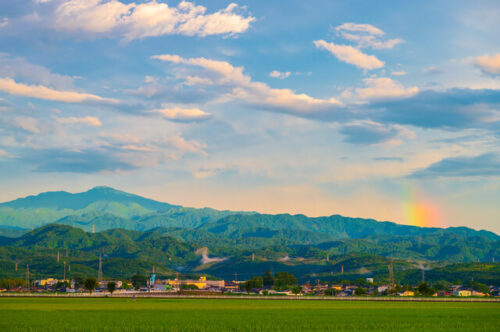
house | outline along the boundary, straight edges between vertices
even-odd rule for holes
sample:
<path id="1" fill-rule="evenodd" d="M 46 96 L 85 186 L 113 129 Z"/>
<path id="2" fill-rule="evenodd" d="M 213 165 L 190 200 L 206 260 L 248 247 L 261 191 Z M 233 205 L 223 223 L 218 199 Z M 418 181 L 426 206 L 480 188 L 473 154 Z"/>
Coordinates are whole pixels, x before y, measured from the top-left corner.
<path id="1" fill-rule="evenodd" d="M 383 293 L 388 290 L 392 288 L 392 287 L 387 285 L 383 285 L 378 287 L 377 288 L 378 293 Z"/>
<path id="2" fill-rule="evenodd" d="M 473 295 L 472 294 L 471 290 L 465 289 L 458 289 L 453 292 L 454 297 L 455 296 L 459 296 L 466 297 Z"/>
<path id="3" fill-rule="evenodd" d="M 239 284 L 231 281 L 228 281 L 224 283 L 224 289 L 228 291 L 238 291 L 240 288 Z"/>
<path id="4" fill-rule="evenodd" d="M 398 293 L 399 296 L 409 297 L 411 296 L 415 296 L 415 295 L 414 291 L 408 290 L 406 290 L 406 291 Z"/>
<path id="5" fill-rule="evenodd" d="M 476 296 L 480 297 L 487 296 L 487 294 L 477 291 L 473 290 L 471 292 L 471 296 Z"/>
<path id="6" fill-rule="evenodd" d="M 216 288 L 221 289 L 225 287 L 225 283 L 224 280 L 207 280 L 205 276 L 201 276 L 198 280 L 180 280 L 176 279 L 172 280 L 168 279 L 169 280 L 164 281 L 164 283 L 171 286 L 172 288 L 179 289 L 184 285 L 193 285 L 197 287 L 199 289 Z"/>

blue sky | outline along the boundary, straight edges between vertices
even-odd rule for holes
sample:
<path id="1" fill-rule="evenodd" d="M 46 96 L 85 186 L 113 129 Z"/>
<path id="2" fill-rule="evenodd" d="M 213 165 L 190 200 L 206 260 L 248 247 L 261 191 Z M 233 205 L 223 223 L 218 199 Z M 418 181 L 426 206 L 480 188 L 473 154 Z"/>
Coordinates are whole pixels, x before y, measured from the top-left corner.
<path id="1" fill-rule="evenodd" d="M 500 232 L 500 7 L 497 1 L 425 1 L 413 2 L 381 1 L 243 1 L 235 3 L 220 1 L 30 0 L 5 0 L 0 3 L 0 201 L 49 190 L 81 191 L 97 185 L 107 185 L 164 201 L 188 206 L 281 213 L 302 213 L 313 216 L 339 214 L 427 226 L 466 226 Z"/>

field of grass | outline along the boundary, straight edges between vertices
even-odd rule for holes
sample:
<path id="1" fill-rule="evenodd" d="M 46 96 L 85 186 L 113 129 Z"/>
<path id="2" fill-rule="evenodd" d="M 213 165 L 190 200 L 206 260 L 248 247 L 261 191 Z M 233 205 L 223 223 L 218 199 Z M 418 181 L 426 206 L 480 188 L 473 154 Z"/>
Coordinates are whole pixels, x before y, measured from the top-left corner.
<path id="1" fill-rule="evenodd" d="M 0 331 L 202 331 L 396 331 L 500 331 L 500 303 L 433 303 L 387 302 L 311 301 L 254 300 L 161 299 L 139 298 L 135 300 L 120 298 L 112 299 L 106 298 L 96 299 L 68 298 L 64 299 L 48 298 L 0 298 Z"/>

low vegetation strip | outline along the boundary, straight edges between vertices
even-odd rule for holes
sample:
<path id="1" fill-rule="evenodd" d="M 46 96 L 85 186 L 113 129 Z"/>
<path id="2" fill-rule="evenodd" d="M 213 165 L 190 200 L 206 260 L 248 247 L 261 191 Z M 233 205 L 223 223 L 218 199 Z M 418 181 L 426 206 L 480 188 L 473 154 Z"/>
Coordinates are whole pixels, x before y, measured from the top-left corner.
<path id="1" fill-rule="evenodd" d="M 183 295 L 159 293 L 151 293 L 137 292 L 139 293 L 115 294 L 111 295 L 104 293 L 13 293 L 0 293 L 0 297 L 25 297 L 34 298 L 38 297 L 47 298 L 105 298 L 109 299 L 118 298 L 146 298 L 169 299 L 206 299 L 247 300 L 300 300 L 345 301 L 377 301 L 386 302 L 390 301 L 399 302 L 481 302 L 500 303 L 500 298 L 468 297 L 394 297 L 390 296 L 386 297 L 369 297 L 367 296 L 353 297 L 317 296 L 276 296 L 254 295 Z"/>
<path id="2" fill-rule="evenodd" d="M 76 299 L 60 298 L 0 298 L 0 330 L 5 331 L 366 331 L 498 331 L 500 320 L 500 311 L 496 303 L 459 303 L 399 302 L 325 301 L 285 301 L 281 299 L 276 301 L 236 300 L 219 301 L 211 299 L 180 299 L 170 300 L 147 298 L 120 298 L 112 299 L 80 298 Z"/>

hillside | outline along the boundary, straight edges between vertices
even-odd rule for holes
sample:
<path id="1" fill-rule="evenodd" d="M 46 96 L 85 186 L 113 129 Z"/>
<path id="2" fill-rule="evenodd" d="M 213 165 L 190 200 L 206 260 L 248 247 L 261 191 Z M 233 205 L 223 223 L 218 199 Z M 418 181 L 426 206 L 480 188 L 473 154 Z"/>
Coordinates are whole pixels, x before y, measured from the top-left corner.
<path id="1" fill-rule="evenodd" d="M 102 255 L 104 276 L 116 278 L 129 278 L 135 274 L 150 274 L 154 266 L 158 276 L 172 277 L 179 273 L 190 275 L 203 274 L 225 279 L 232 279 L 235 275 L 245 279 L 262 274 L 267 270 L 292 272 L 302 281 L 321 279 L 326 280 L 354 279 L 372 277 L 379 282 L 387 282 L 390 258 L 379 255 L 367 245 L 355 247 L 357 251 L 337 253 L 331 248 L 337 248 L 336 244 L 329 242 L 316 245 L 274 245 L 250 249 L 238 246 L 237 242 L 217 241 L 205 246 L 200 242 L 188 242 L 180 241 L 172 237 L 178 229 L 158 228 L 146 231 L 135 231 L 120 229 L 107 230 L 93 234 L 67 225 L 50 224 L 29 232 L 18 238 L 0 237 L 0 277 L 22 277 L 25 265 L 29 264 L 32 277 L 36 278 L 49 276 L 62 277 L 64 261 L 71 267 L 71 276 L 96 275 L 99 253 Z M 421 268 L 426 267 L 428 280 L 452 282 L 456 280 L 468 281 L 472 278 L 494 284 L 500 282 L 500 264 L 476 263 L 451 263 L 398 258 L 394 258 L 395 278 L 400 282 L 418 282 Z M 20 268 L 16 272 L 15 267 L 16 262 Z M 358 239 L 349 241 L 367 241 Z M 459 238 L 447 242 L 458 241 Z M 58 254 L 60 258 L 59 264 L 57 260 Z"/>

